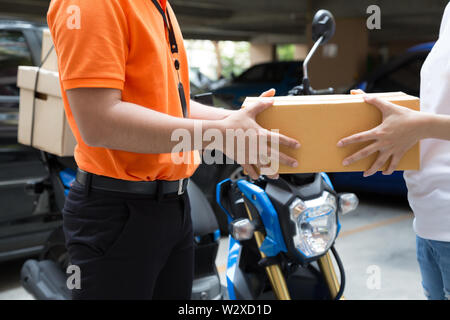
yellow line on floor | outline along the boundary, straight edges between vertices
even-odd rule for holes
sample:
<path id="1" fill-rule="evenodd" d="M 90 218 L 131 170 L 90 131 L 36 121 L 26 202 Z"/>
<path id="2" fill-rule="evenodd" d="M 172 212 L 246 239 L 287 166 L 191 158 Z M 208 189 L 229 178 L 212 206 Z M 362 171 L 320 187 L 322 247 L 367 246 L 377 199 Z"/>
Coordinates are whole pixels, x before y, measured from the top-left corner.
<path id="1" fill-rule="evenodd" d="M 409 214 L 403 214 L 392 218 L 377 222 L 365 225 L 357 228 L 342 232 L 339 234 L 339 238 L 345 237 L 351 235 L 361 232 L 372 230 L 379 227 L 390 225 L 395 223 L 413 218 L 413 214 L 411 213 L 407 213 Z"/>

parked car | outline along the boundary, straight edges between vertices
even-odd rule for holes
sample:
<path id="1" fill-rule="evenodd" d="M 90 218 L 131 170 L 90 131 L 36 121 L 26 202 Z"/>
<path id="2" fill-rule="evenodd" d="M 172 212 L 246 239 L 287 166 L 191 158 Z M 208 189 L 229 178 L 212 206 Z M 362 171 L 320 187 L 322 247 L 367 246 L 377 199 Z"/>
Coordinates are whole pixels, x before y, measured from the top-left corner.
<path id="1" fill-rule="evenodd" d="M 372 73 L 363 78 L 355 85 L 351 88 L 357 88 L 369 93 L 384 92 L 392 92 L 401 91 L 414 96 L 419 96 L 420 92 L 420 70 L 425 60 L 435 43 L 436 42 L 429 42 L 412 47 L 402 55 L 379 67 Z M 337 173 L 331 174 L 331 178 L 336 189 L 351 189 L 366 192 L 373 192 L 392 195 L 406 196 L 407 190 L 402 171 L 398 171 L 388 176 L 383 175 L 379 172 L 370 177 L 364 178 L 361 173 Z"/>
<path id="2" fill-rule="evenodd" d="M 209 98 L 205 101 L 199 101 L 204 104 L 213 106 L 226 109 L 234 109 L 234 107 L 229 104 L 229 102 L 224 101 L 218 97 L 212 94 L 209 90 L 205 91 L 206 90 L 196 86 L 194 82 L 190 81 L 190 86 L 191 98 L 195 98 L 197 96 L 209 96 Z"/>
<path id="3" fill-rule="evenodd" d="M 239 76 L 235 78 L 228 84 L 213 91 L 214 95 L 236 108 L 240 108 L 244 100 L 248 96 L 258 96 L 263 92 L 274 87 L 277 91 L 277 95 L 287 95 L 288 91 L 300 83 L 302 75 L 302 61 L 290 61 L 288 62 L 276 62 L 259 64 L 251 67 L 245 71 Z"/>
<path id="4" fill-rule="evenodd" d="M 222 77 L 217 80 L 213 80 L 200 71 L 200 68 L 196 67 L 190 67 L 189 70 L 189 75 L 191 86 L 193 85 L 202 92 L 209 92 L 209 91 L 217 89 L 224 86 L 225 85 L 229 82 L 227 78 Z"/>
<path id="5" fill-rule="evenodd" d="M 40 158 L 40 151 L 20 144 L 17 141 L 19 91 L 16 85 L 18 65 L 35 65 L 39 63 L 41 57 L 42 25 L 22 21 L 0 20 L 0 261 L 36 254 L 41 251 L 49 235 L 60 223 L 54 216 L 47 200 L 51 197 L 50 193 L 38 203 L 36 197 L 25 191 L 30 181 L 37 181 L 43 179 L 47 174 Z"/>

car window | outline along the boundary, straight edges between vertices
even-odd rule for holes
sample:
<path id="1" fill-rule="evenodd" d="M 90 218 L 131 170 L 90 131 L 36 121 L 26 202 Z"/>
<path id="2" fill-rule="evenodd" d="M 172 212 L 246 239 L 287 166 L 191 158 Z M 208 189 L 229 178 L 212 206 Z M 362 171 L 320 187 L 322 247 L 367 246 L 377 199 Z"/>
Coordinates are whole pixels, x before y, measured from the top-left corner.
<path id="1" fill-rule="evenodd" d="M 425 60 L 426 56 L 423 55 L 414 57 L 401 66 L 377 79 L 374 83 L 371 92 L 386 92 L 401 91 L 414 96 L 419 96 L 420 92 L 420 71 L 423 64 Z"/>
<path id="2" fill-rule="evenodd" d="M 234 82 L 243 83 L 260 83 L 264 82 L 277 83 L 281 83 L 287 77 L 301 77 L 301 65 L 298 63 L 275 63 L 269 64 L 259 65 L 252 67 L 246 71 L 240 76 L 236 78 Z"/>
<path id="3" fill-rule="evenodd" d="M 270 65 L 267 69 L 266 78 L 267 82 L 272 82 L 277 83 L 282 82 L 286 74 L 289 70 L 289 64 L 273 64 L 275 65 Z"/>
<path id="4" fill-rule="evenodd" d="M 17 67 L 20 65 L 32 65 L 31 55 L 22 32 L 18 31 L 14 31 L 0 30 L 0 96 L 11 96 L 18 95 L 20 90 L 16 87 L 17 73 Z M 5 103 L 1 105 L 5 108 Z"/>
<path id="5" fill-rule="evenodd" d="M 242 75 L 235 79 L 235 82 L 244 83 L 266 82 L 265 76 L 266 72 L 266 65 L 258 65 L 253 67 L 252 67 L 243 73 Z"/>

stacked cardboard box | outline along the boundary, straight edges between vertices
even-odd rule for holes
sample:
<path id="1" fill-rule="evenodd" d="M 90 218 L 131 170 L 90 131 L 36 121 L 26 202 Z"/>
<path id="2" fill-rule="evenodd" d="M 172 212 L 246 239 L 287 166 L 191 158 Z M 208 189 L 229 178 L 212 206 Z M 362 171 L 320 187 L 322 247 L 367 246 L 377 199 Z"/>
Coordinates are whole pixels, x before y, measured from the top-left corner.
<path id="1" fill-rule="evenodd" d="M 339 140 L 350 135 L 376 127 L 382 120 L 381 112 L 375 107 L 364 102 L 362 95 L 329 95 L 321 96 L 275 97 L 274 106 L 258 115 L 257 122 L 266 129 L 278 129 L 280 133 L 296 139 L 301 143 L 302 147 L 297 150 L 289 150 L 280 145 L 280 150 L 297 159 L 300 166 L 294 169 L 280 164 L 280 173 L 340 172 L 355 171 L 365 171 L 372 165 L 378 154 L 372 155 L 349 166 L 345 167 L 341 164 L 345 158 L 372 142 L 359 143 L 342 148 L 336 146 Z M 371 94 L 396 104 L 416 110 L 420 109 L 420 102 L 418 98 L 399 92 L 392 93 Z M 405 154 L 398 166 L 398 170 L 418 170 L 420 166 L 420 148 L 419 143 Z M 244 103 L 244 107 L 249 105 L 263 98 L 247 98 Z"/>
<path id="2" fill-rule="evenodd" d="M 41 68 L 25 66 L 20 66 L 18 72 L 17 85 L 20 89 L 19 123 L 18 128 L 18 142 L 60 156 L 72 156 L 76 142 L 68 123 L 65 114 L 59 82 L 57 59 L 49 30 L 45 30 L 43 34 L 42 53 L 42 59 L 48 58 L 43 63 Z"/>
<path id="3" fill-rule="evenodd" d="M 53 43 L 50 32 L 47 28 L 43 32 L 41 59 L 41 60 L 45 62 L 42 64 L 42 68 L 46 70 L 57 72 L 58 72 L 58 62 L 56 52 L 53 47 Z M 48 58 L 44 61 L 44 60 L 48 54 Z"/>

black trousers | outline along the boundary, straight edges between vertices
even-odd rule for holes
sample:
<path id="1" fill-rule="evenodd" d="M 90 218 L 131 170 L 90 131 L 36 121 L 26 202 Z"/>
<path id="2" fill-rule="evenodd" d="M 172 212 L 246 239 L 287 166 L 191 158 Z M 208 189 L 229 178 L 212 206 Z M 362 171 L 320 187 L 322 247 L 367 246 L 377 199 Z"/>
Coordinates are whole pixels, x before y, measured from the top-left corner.
<path id="1" fill-rule="evenodd" d="M 72 186 L 65 203 L 63 214 L 63 226 L 66 239 L 66 244 L 72 264 L 80 268 L 81 289 L 72 289 L 72 299 L 190 299 L 192 289 L 194 256 L 192 223 L 190 213 L 189 199 L 187 194 L 159 199 L 143 195 L 96 190 L 75 182 Z"/>

